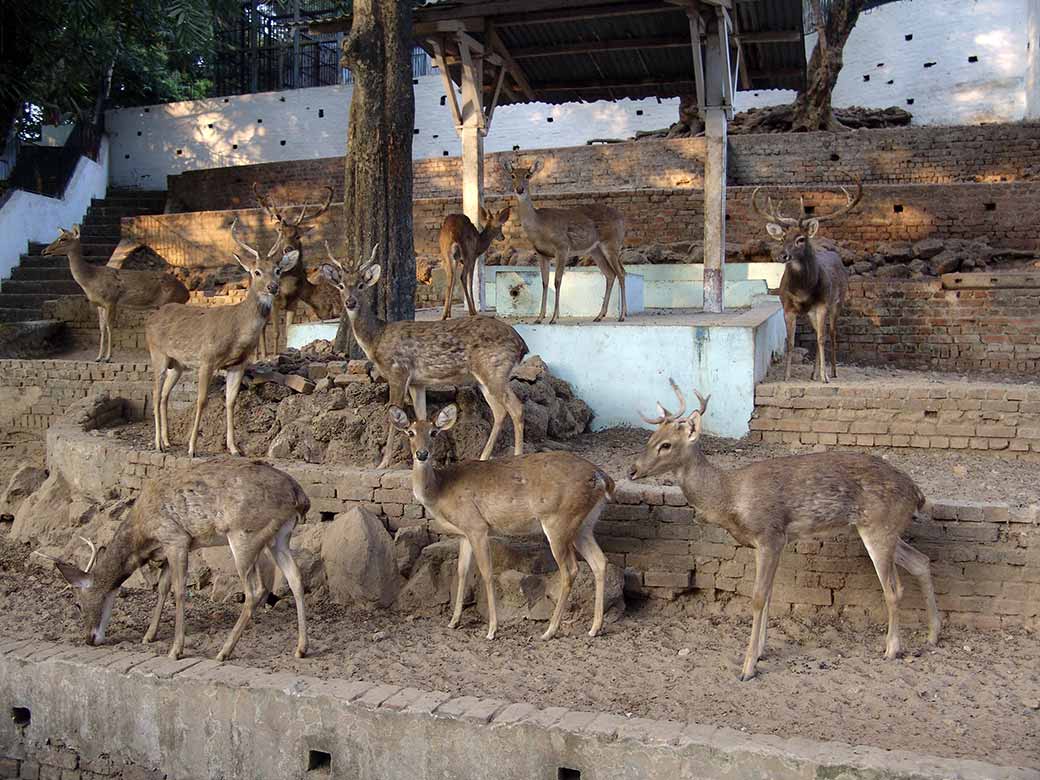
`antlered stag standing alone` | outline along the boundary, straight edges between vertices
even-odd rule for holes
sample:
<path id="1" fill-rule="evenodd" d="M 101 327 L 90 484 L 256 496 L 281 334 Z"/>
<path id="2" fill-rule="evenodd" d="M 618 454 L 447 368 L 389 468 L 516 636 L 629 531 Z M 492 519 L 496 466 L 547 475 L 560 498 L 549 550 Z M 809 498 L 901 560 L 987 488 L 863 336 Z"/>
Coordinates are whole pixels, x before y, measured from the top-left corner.
<path id="1" fill-rule="evenodd" d="M 786 542 L 852 526 L 861 537 L 878 575 L 889 612 L 885 659 L 896 658 L 901 650 L 897 609 L 903 592 L 896 565 L 905 569 L 917 578 L 927 607 L 930 644 L 938 642 L 941 625 L 927 557 L 900 538 L 926 500 L 911 478 L 876 456 L 849 452 L 825 452 L 777 458 L 726 471 L 711 464 L 699 447 L 703 417 L 709 400 L 697 395 L 701 405 L 684 418 L 685 400 L 674 381 L 670 382 L 681 406 L 674 415 L 658 403 L 658 417 L 644 421 L 659 426 L 629 471 L 632 480 L 677 471 L 684 496 L 703 521 L 723 527 L 739 544 L 755 548 L 756 576 L 752 600 L 753 626 L 740 680 L 751 679 L 765 646 L 767 617 L 774 576 Z"/>
<path id="2" fill-rule="evenodd" d="M 783 215 L 771 199 L 767 199 L 767 206 L 764 210 L 758 203 L 759 186 L 753 193 L 751 204 L 755 212 L 765 219 L 768 235 L 783 244 L 779 259 L 786 265 L 779 289 L 787 330 L 787 350 L 785 366 L 785 379 L 790 379 L 797 318 L 803 314 L 807 315 L 816 333 L 817 351 L 812 378 L 825 383 L 829 382 L 826 369 L 825 342 L 829 336 L 831 351 L 830 377 L 836 378 L 837 346 L 836 323 L 847 294 L 848 274 L 839 252 L 832 246 L 818 246 L 813 243 L 821 221 L 834 219 L 851 211 L 862 199 L 862 183 L 857 178 L 855 195 L 850 194 L 845 187 L 841 188 L 848 200 L 844 206 L 829 214 L 809 216 L 802 202 L 801 216 L 796 218 Z"/>

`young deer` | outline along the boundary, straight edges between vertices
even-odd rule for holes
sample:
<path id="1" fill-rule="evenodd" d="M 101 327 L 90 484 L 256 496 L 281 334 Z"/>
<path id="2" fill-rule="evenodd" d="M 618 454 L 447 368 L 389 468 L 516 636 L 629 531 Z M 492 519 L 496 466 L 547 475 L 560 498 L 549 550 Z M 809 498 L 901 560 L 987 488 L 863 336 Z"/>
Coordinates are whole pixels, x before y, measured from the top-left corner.
<path id="1" fill-rule="evenodd" d="M 461 278 L 462 289 L 470 316 L 478 314 L 473 299 L 473 274 L 477 258 L 486 252 L 493 241 L 503 239 L 503 227 L 509 218 L 511 208 L 507 207 L 494 215 L 481 207 L 481 217 L 484 227 L 478 230 L 466 215 L 460 214 L 449 214 L 444 220 L 439 235 L 439 243 L 443 266 L 448 280 L 442 321 L 451 317 L 451 306 L 457 270 Z"/>
<path id="2" fill-rule="evenodd" d="M 42 251 L 44 256 L 67 255 L 71 273 L 91 303 L 98 307 L 100 339 L 97 362 L 111 362 L 112 343 L 112 324 L 115 320 L 118 306 L 133 308 L 153 308 L 169 303 L 185 303 L 189 298 L 188 290 L 177 278 L 163 272 L 125 270 L 108 266 L 94 266 L 83 259 L 79 225 L 74 225 L 70 232 L 59 227 L 59 237 Z"/>
<path id="3" fill-rule="evenodd" d="M 84 571 L 67 562 L 53 559 L 60 573 L 76 591 L 87 644 L 102 644 L 119 587 L 139 568 L 151 561 L 162 561 L 157 603 L 143 641 L 148 644 L 155 638 L 165 602 L 172 584 L 176 611 L 174 640 L 168 655 L 175 659 L 182 655 L 184 646 L 184 609 L 189 552 L 204 547 L 229 545 L 245 594 L 242 613 L 216 658 L 220 661 L 227 660 L 255 609 L 267 596 L 256 561 L 261 553 L 270 554 L 286 579 L 296 603 L 298 630 L 296 657 L 304 657 L 308 645 L 302 579 L 289 547 L 293 528 L 304 519 L 311 503 L 299 484 L 290 475 L 262 463 L 222 458 L 203 462 L 148 482 L 108 546 L 99 551 L 90 541 L 91 559 Z"/>
<path id="4" fill-rule="evenodd" d="M 753 193 L 751 204 L 754 211 L 765 219 L 768 235 L 784 244 L 779 257 L 786 266 L 780 285 L 780 293 L 787 330 L 787 352 L 785 366 L 785 380 L 790 379 L 797 318 L 803 313 L 809 317 L 817 336 L 817 353 L 812 378 L 828 384 L 825 355 L 825 343 L 829 334 L 831 349 L 831 377 L 836 378 L 837 347 L 836 322 L 847 295 L 848 274 L 840 255 L 833 246 L 814 246 L 812 240 L 816 235 L 821 221 L 834 219 L 851 211 L 862 198 L 862 182 L 856 179 L 857 192 L 853 197 L 843 186 L 847 204 L 833 213 L 809 217 L 802 203 L 802 214 L 799 218 L 785 217 L 769 198 L 765 210 L 758 204 L 758 187 Z"/>
<path id="5" fill-rule="evenodd" d="M 382 269 L 375 261 L 378 245 L 374 247 L 369 261 L 363 265 L 346 267 L 335 258 L 326 242 L 330 262 L 321 266 L 320 273 L 327 282 L 338 289 L 356 340 L 390 386 L 390 404 L 401 405 L 407 393 L 420 420 L 426 416 L 426 387 L 432 385 L 455 385 L 476 381 L 493 414 L 492 430 L 481 454 L 481 461 L 490 457 L 507 412 L 514 426 L 514 455 L 523 453 L 523 405 L 510 386 L 510 374 L 528 352 L 528 346 L 511 326 L 492 317 L 478 316 L 442 321 L 401 321 L 386 323 L 376 317 L 368 290 L 378 282 Z M 393 454 L 394 427 L 390 426 L 380 469 L 388 467 Z"/>
<path id="6" fill-rule="evenodd" d="M 237 304 L 219 307 L 201 307 L 172 303 L 164 306 L 148 318 L 145 329 L 154 375 L 152 404 L 155 423 L 155 446 L 159 452 L 170 446 L 168 431 L 168 398 L 185 368 L 197 368 L 198 391 L 195 414 L 188 445 L 189 456 L 194 457 L 201 415 L 205 406 L 209 383 L 217 370 L 226 368 L 226 444 L 232 454 L 240 454 L 234 439 L 233 411 L 244 373 L 270 315 L 282 276 L 298 263 L 299 252 L 290 249 L 276 262 L 266 259 L 235 236 L 236 219 L 231 228 L 232 239 L 244 250 L 245 256 L 233 255 L 238 263 L 249 273 L 251 284 L 246 298 Z"/>
<path id="7" fill-rule="evenodd" d="M 390 406 L 391 426 L 408 434 L 413 461 L 413 493 L 444 532 L 461 537 L 454 609 L 449 626 L 456 629 L 461 619 L 465 587 L 471 562 L 474 555 L 485 586 L 489 617 L 488 641 L 494 638 L 498 628 L 489 534 L 524 536 L 543 531 L 560 570 L 560 592 L 549 626 L 541 638 L 550 639 L 557 633 L 578 568 L 575 552 L 589 563 L 595 582 L 594 619 L 588 635 L 597 636 L 603 624 L 606 559 L 593 534 L 606 500 L 613 498 L 614 482 L 601 468 L 570 452 L 545 452 L 485 461 L 468 461 L 438 469 L 431 458 L 432 438 L 455 425 L 458 410 L 453 403 L 440 411 L 433 422 L 420 418 L 413 422 L 401 407 Z"/>
<path id="8" fill-rule="evenodd" d="M 301 206 L 299 214 L 295 219 L 285 216 L 289 207 L 277 208 L 261 194 L 258 183 L 254 182 L 253 191 L 258 203 L 275 222 L 278 238 L 268 253 L 268 257 L 274 257 L 280 248 L 300 253 L 300 260 L 282 279 L 271 323 L 277 353 L 280 342 L 281 313 L 284 312 L 286 331 L 293 323 L 297 306 L 301 303 L 305 304 L 315 316 L 321 316 L 319 309 L 319 286 L 310 282 L 303 259 L 301 236 L 314 228 L 314 221 L 328 210 L 333 196 L 332 188 L 327 187 L 327 197 L 312 215 L 308 213 L 312 207 L 308 205 Z M 267 358 L 266 340 L 263 335 L 258 342 L 260 358 Z"/>
<path id="9" fill-rule="evenodd" d="M 517 197 L 517 208 L 524 231 L 538 253 L 542 284 L 541 311 L 535 322 L 540 323 L 545 315 L 549 275 L 549 257 L 555 258 L 555 297 L 554 310 L 550 323 L 556 322 L 559 312 L 561 284 L 567 262 L 575 256 L 586 255 L 591 257 L 607 280 L 601 311 L 593 320 L 600 321 L 606 314 L 615 278 L 620 282 L 619 321 L 623 321 L 627 313 L 625 270 L 619 258 L 625 231 L 623 215 L 610 207 L 594 204 L 565 209 L 555 208 L 535 208 L 531 200 L 529 180 L 542 168 L 540 159 L 525 167 L 516 163 L 510 164 L 503 160 L 502 165 L 511 178 L 514 191 Z"/>
<path id="10" fill-rule="evenodd" d="M 726 472 L 712 465 L 700 449 L 701 422 L 709 400 L 696 394 L 701 406 L 684 418 L 685 400 L 674 382 L 670 380 L 681 407 L 674 415 L 658 403 L 658 417 L 644 421 L 659 426 L 631 468 L 629 477 L 636 479 L 677 471 L 685 498 L 703 520 L 726 529 L 739 544 L 755 548 L 756 577 L 752 601 L 753 626 L 740 680 L 750 680 L 765 646 L 767 615 L 773 581 L 783 548 L 787 542 L 852 525 L 862 539 L 882 585 L 889 618 L 885 658 L 892 659 L 901 653 L 897 608 L 903 591 L 896 567 L 897 563 L 917 578 L 927 606 L 930 644 L 938 642 L 941 624 L 930 573 L 929 559 L 900 538 L 924 503 L 923 495 L 910 478 L 878 457 L 858 453 L 826 452 L 771 459 Z"/>

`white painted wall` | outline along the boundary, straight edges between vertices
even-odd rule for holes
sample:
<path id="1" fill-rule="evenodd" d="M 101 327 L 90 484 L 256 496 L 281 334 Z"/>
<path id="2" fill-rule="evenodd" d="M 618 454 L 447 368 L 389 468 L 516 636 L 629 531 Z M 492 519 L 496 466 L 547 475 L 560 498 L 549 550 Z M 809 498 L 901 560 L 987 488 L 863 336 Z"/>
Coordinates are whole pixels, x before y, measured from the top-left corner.
<path id="1" fill-rule="evenodd" d="M 20 255 L 26 251 L 28 242 L 50 242 L 56 238 L 59 227 L 68 227 L 82 219 L 90 205 L 91 199 L 104 197 L 107 191 L 110 144 L 104 137 L 100 145 L 99 160 L 95 162 L 85 157 L 81 158 L 62 198 L 51 198 L 37 194 L 15 191 L 0 209 L 0 279 L 9 278 L 12 269 L 19 263 Z"/>

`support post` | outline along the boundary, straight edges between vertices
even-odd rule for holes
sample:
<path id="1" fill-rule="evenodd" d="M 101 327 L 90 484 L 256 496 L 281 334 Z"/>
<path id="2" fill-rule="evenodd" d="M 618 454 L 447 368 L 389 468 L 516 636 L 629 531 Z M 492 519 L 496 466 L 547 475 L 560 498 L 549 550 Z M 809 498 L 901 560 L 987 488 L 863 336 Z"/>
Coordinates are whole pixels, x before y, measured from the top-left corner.
<path id="1" fill-rule="evenodd" d="M 462 63 L 462 85 L 461 127 L 457 128 L 462 142 L 463 211 L 478 229 L 482 227 L 480 214 L 484 199 L 484 139 L 486 127 L 482 96 L 483 74 L 483 57 L 481 52 L 470 51 L 468 36 L 460 33 L 457 37 Z M 485 311 L 484 281 L 485 271 L 485 261 L 482 254 L 475 263 L 472 294 L 478 311 Z"/>

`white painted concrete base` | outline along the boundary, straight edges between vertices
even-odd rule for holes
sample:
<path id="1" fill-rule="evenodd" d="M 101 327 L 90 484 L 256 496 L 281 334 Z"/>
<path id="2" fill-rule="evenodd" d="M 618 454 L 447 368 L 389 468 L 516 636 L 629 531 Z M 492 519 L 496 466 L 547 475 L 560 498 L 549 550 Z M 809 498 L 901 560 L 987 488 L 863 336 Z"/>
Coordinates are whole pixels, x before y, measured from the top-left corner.
<path id="1" fill-rule="evenodd" d="M 542 285 L 540 272 L 536 269 L 512 268 L 495 274 L 496 293 L 495 298 L 497 315 L 503 317 L 520 317 L 537 316 L 541 307 Z M 566 271 L 561 284 L 560 295 L 560 316 L 592 318 L 600 313 L 607 280 L 597 268 L 574 268 Z M 628 274 L 626 278 L 626 289 L 627 311 L 630 316 L 644 311 L 644 284 L 642 275 Z M 620 309 L 620 284 L 615 282 L 608 305 L 607 316 L 617 319 Z M 546 305 L 546 316 L 551 317 L 555 306 L 556 294 L 553 279 L 549 280 Z"/>

